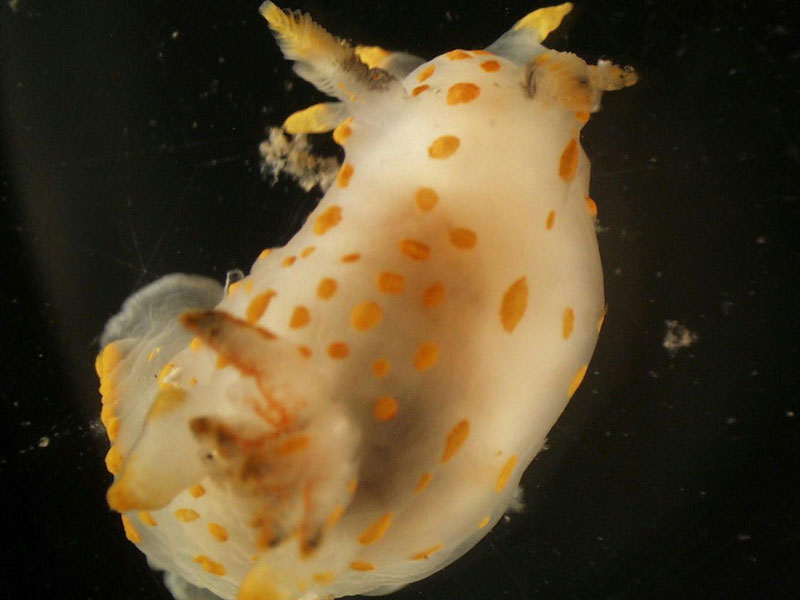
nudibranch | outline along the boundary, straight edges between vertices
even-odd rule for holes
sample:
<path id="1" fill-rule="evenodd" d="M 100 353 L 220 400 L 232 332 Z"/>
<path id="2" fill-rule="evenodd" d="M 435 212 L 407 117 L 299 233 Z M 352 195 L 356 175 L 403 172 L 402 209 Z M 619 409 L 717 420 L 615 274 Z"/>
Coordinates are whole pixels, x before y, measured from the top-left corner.
<path id="1" fill-rule="evenodd" d="M 385 594 L 439 570 L 475 545 L 505 513 L 523 474 L 586 373 L 605 312 L 603 280 L 594 223 L 597 208 L 588 195 L 589 162 L 579 142 L 580 129 L 599 106 L 601 93 L 634 84 L 636 73 L 603 60 L 592 67 L 573 54 L 548 50 L 541 43 L 571 9 L 570 3 L 533 11 L 484 50 L 452 50 L 428 62 L 406 53 L 353 45 L 331 35 L 305 15 L 265 2 L 260 9 L 296 73 L 336 99 L 295 113 L 283 124 L 287 135 L 333 131 L 346 156 L 328 192 L 287 245 L 263 251 L 247 276 L 223 288 L 209 278 L 170 274 L 135 293 L 106 325 L 96 366 L 101 381 L 102 419 L 112 444 L 105 463 L 115 479 L 107 494 L 110 507 L 121 513 L 125 533 L 167 577 L 175 596 L 253 600 L 312 600 L 358 594 Z"/>

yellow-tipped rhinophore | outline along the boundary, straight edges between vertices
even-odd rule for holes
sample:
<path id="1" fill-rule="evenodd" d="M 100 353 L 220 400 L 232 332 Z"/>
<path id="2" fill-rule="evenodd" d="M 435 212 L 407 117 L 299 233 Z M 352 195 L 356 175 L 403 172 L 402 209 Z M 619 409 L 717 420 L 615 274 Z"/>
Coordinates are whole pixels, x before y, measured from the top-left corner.
<path id="1" fill-rule="evenodd" d="M 516 30 L 528 29 L 535 30 L 538 34 L 541 42 L 545 40 L 548 35 L 558 27 L 565 16 L 572 10 L 573 6 L 572 2 L 567 2 L 560 5 L 542 8 L 533 11 L 518 21 L 511 29 Z"/>

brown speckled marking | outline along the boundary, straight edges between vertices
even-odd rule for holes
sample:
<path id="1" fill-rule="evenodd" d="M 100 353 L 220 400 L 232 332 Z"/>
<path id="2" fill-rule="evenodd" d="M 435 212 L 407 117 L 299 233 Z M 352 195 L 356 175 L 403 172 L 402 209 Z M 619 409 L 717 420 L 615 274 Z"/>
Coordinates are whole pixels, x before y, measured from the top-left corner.
<path id="1" fill-rule="evenodd" d="M 449 238 L 452 245 L 460 249 L 466 250 L 474 248 L 477 243 L 477 235 L 473 230 L 466 228 L 454 228 L 450 233 Z"/>
<path id="2" fill-rule="evenodd" d="M 563 180 L 568 182 L 572 180 L 576 172 L 578 161 L 578 146 L 576 138 L 572 138 L 568 143 L 561 156 L 559 166 L 559 175 Z"/>
<path id="3" fill-rule="evenodd" d="M 363 545 L 370 545 L 382 539 L 389 528 L 393 519 L 393 515 L 391 512 L 387 512 L 367 527 L 358 538 L 359 543 Z"/>
<path id="4" fill-rule="evenodd" d="M 443 543 L 439 543 L 434 546 L 423 551 L 415 554 L 411 556 L 411 560 L 422 560 L 428 558 L 445 547 Z"/>
<path id="5" fill-rule="evenodd" d="M 439 345 L 433 342 L 422 342 L 418 348 L 413 361 L 414 367 L 419 371 L 424 371 L 429 369 L 437 363 L 439 358 Z"/>
<path id="6" fill-rule="evenodd" d="M 276 295 L 275 291 L 271 289 L 255 296 L 248 305 L 245 316 L 247 321 L 251 323 L 257 322 L 263 315 L 269 306 L 271 299 Z"/>
<path id="7" fill-rule="evenodd" d="M 472 83 L 461 82 L 453 85 L 448 89 L 447 100 L 446 99 L 447 104 L 452 106 L 464 103 L 468 103 L 476 99 L 480 94 L 480 87 Z"/>
<path id="8" fill-rule="evenodd" d="M 501 67 L 499 62 L 495 60 L 486 60 L 481 63 L 480 66 L 484 71 L 489 72 L 494 72 L 499 71 Z"/>
<path id="9" fill-rule="evenodd" d="M 432 76 L 435 70 L 435 65 L 428 65 L 418 74 L 417 79 L 419 83 L 421 83 L 428 79 L 431 75 Z"/>
<path id="10" fill-rule="evenodd" d="M 446 463 L 450 461 L 467 440 L 470 430 L 470 421 L 465 419 L 455 425 L 448 435 L 445 441 L 445 447 L 441 459 L 441 463 Z"/>
<path id="11" fill-rule="evenodd" d="M 546 230 L 552 230 L 553 227 L 555 222 L 556 216 L 556 212 L 552 210 L 548 213 L 548 214 L 546 222 Z"/>
<path id="12" fill-rule="evenodd" d="M 330 357 L 336 359 L 342 359 L 346 358 L 349 354 L 349 346 L 344 342 L 334 342 L 329 345 L 327 350 Z"/>
<path id="13" fill-rule="evenodd" d="M 457 136 L 449 135 L 443 135 L 434 140 L 428 149 L 428 154 L 431 158 L 438 159 L 444 159 L 449 157 L 456 153 L 460 145 L 460 140 Z"/>
<path id="14" fill-rule="evenodd" d="M 292 329 L 298 329 L 306 326 L 310 323 L 311 317 L 310 313 L 307 307 L 298 304 L 293 311 L 289 323 L 289 327 Z"/>
<path id="15" fill-rule="evenodd" d="M 317 290 L 317 296 L 324 300 L 328 300 L 336 293 L 338 285 L 334 279 L 330 278 L 323 278 L 318 285 Z"/>
<path id="16" fill-rule="evenodd" d="M 505 488 L 512 474 L 517 463 L 518 457 L 513 454 L 506 462 L 502 468 L 495 484 L 495 491 L 498 493 L 502 492 Z"/>
<path id="17" fill-rule="evenodd" d="M 417 207 L 424 212 L 432 210 L 438 201 L 440 196 L 430 187 L 420 187 L 415 193 L 414 199 Z"/>
<path id="18" fill-rule="evenodd" d="M 342 164 L 342 166 L 337 176 L 337 183 L 338 187 L 342 188 L 346 188 L 349 184 L 352 177 L 354 173 L 354 169 L 353 165 L 349 163 Z"/>
<path id="19" fill-rule="evenodd" d="M 574 326 L 575 316 L 573 309 L 570 307 L 564 309 L 562 320 L 562 335 L 565 340 L 568 339 L 573 331 Z"/>
<path id="20" fill-rule="evenodd" d="M 403 275 L 395 273 L 383 271 L 377 276 L 377 286 L 380 291 L 386 294 L 399 294 L 403 292 L 405 287 L 405 279 Z"/>
<path id="21" fill-rule="evenodd" d="M 313 228 L 314 235 L 322 235 L 337 225 L 342 219 L 342 208 L 337 205 L 330 206 L 316 218 Z"/>
<path id="22" fill-rule="evenodd" d="M 503 296 L 499 313 L 501 325 L 507 332 L 511 333 L 522 318 L 526 310 L 528 301 L 528 289 L 526 277 L 522 277 L 510 285 Z"/>
<path id="23" fill-rule="evenodd" d="M 376 420 L 381 421 L 390 421 L 396 417 L 398 410 L 398 404 L 396 400 L 389 396 L 384 396 L 377 399 L 373 407 L 373 415 Z"/>
<path id="24" fill-rule="evenodd" d="M 383 315 L 383 311 L 379 305 L 374 301 L 368 300 L 358 304 L 351 310 L 351 324 L 353 328 L 359 331 L 367 331 L 377 326 L 381 320 Z"/>

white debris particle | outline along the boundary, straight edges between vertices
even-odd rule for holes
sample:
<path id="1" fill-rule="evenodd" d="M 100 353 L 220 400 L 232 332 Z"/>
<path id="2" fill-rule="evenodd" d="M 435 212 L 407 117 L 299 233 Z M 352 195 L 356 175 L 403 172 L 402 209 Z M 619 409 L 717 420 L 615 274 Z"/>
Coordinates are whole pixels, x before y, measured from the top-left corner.
<path id="1" fill-rule="evenodd" d="M 795 416 L 795 412 L 791 410 L 787 410 L 784 415 L 788 418 L 792 418 Z"/>
<path id="2" fill-rule="evenodd" d="M 173 40 L 178 38 L 180 34 L 181 33 L 177 30 L 176 30 L 172 32 L 171 37 Z"/>
<path id="3" fill-rule="evenodd" d="M 314 154 L 305 134 L 292 135 L 286 134 L 281 128 L 271 128 L 269 132 L 269 138 L 260 144 L 259 149 L 263 161 L 262 166 L 262 172 L 271 174 L 275 181 L 279 174 L 283 173 L 295 179 L 300 187 L 307 192 L 318 185 L 323 192 L 331 186 L 335 179 L 340 166 L 338 160 L 334 157 L 319 157 Z"/>
<path id="4" fill-rule="evenodd" d="M 668 351 L 671 357 L 676 357 L 678 350 L 692 346 L 698 340 L 698 336 L 682 325 L 675 320 L 666 320 L 665 323 L 667 329 L 662 343 L 663 347 Z"/>
<path id="5" fill-rule="evenodd" d="M 50 445 L 50 438 L 46 436 L 42 436 L 44 437 L 41 437 L 38 443 L 39 448 L 44 448 Z"/>

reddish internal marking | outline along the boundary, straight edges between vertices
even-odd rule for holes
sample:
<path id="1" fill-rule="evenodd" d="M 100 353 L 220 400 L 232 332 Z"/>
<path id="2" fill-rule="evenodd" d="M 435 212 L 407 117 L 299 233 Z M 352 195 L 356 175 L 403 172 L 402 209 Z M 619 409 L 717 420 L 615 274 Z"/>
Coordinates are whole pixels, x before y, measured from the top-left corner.
<path id="1" fill-rule="evenodd" d="M 571 181 L 575 174 L 577 168 L 578 158 L 578 147 L 577 140 L 574 138 L 569 141 L 561 156 L 559 166 L 559 176 L 565 181 Z"/>
<path id="2" fill-rule="evenodd" d="M 389 396 L 384 396 L 379 398 L 376 401 L 373 407 L 373 416 L 379 421 L 390 421 L 396 417 L 398 410 L 398 404 L 396 400 Z"/>
<path id="3" fill-rule="evenodd" d="M 419 72 L 417 79 L 421 83 L 426 80 L 434 73 L 435 69 L 435 65 L 429 65 Z"/>
<path id="4" fill-rule="evenodd" d="M 446 295 L 444 286 L 440 283 L 436 283 L 425 290 L 423 294 L 423 305 L 427 307 L 435 307 L 441 304 L 444 300 Z"/>
<path id="5" fill-rule="evenodd" d="M 156 526 L 157 522 L 150 512 L 146 511 L 139 511 L 138 516 L 142 522 L 149 526 Z"/>
<path id="6" fill-rule="evenodd" d="M 229 538 L 227 530 L 225 527 L 217 523 L 209 523 L 208 528 L 210 535 L 216 539 L 221 542 L 226 542 Z"/>
<path id="7" fill-rule="evenodd" d="M 486 60 L 481 63 L 480 66 L 484 71 L 489 72 L 495 72 L 500 70 L 500 63 L 495 60 Z"/>
<path id="8" fill-rule="evenodd" d="M 434 366 L 438 362 L 439 356 L 439 345 L 433 342 L 423 342 L 418 348 L 413 361 L 414 367 L 419 371 L 424 371 Z"/>
<path id="9" fill-rule="evenodd" d="M 345 163 L 341 168 L 337 176 L 337 185 L 342 188 L 344 188 L 348 186 L 352 177 L 354 172 L 354 168 L 352 164 Z"/>
<path id="10" fill-rule="evenodd" d="M 572 397 L 572 396 L 581 384 L 584 377 L 588 369 L 588 365 L 583 365 L 578 371 L 570 384 L 568 391 L 568 397 Z"/>
<path id="11" fill-rule="evenodd" d="M 414 492 L 419 493 L 425 490 L 433 479 L 433 474 L 426 472 L 420 478 L 415 488 Z"/>
<path id="12" fill-rule="evenodd" d="M 200 564 L 205 571 L 211 574 L 219 576 L 223 576 L 227 573 L 225 567 L 221 564 L 212 560 L 206 556 L 203 555 L 199 555 L 194 558 L 194 562 Z"/>
<path id="13" fill-rule="evenodd" d="M 460 60 L 469 59 L 473 57 L 466 52 L 460 49 L 456 49 L 446 53 L 444 56 L 450 60 Z"/>
<path id="14" fill-rule="evenodd" d="M 136 544 L 141 543 L 141 536 L 135 528 L 132 522 L 128 516 L 122 514 L 122 521 L 125 535 L 128 540 Z"/>
<path id="15" fill-rule="evenodd" d="M 199 484 L 195 484 L 188 488 L 188 493 L 195 498 L 199 498 L 205 495 L 206 491 L 204 487 Z"/>
<path id="16" fill-rule="evenodd" d="M 415 87 L 412 91 L 412 96 L 415 97 L 429 89 L 430 89 L 430 86 L 426 84 Z"/>
<path id="17" fill-rule="evenodd" d="M 382 318 L 383 312 L 380 306 L 373 301 L 369 300 L 360 303 L 353 308 L 351 312 L 351 324 L 355 330 L 366 331 L 371 329 L 378 325 Z"/>
<path id="18" fill-rule="evenodd" d="M 398 294 L 404 292 L 405 280 L 404 276 L 400 274 L 383 271 L 378 275 L 377 282 L 378 289 L 382 292 L 388 294 Z"/>
<path id="19" fill-rule="evenodd" d="M 352 561 L 349 566 L 352 570 L 361 571 L 371 571 L 376 569 L 376 567 L 373 563 L 362 561 Z"/>
<path id="20" fill-rule="evenodd" d="M 462 249 L 473 249 L 477 243 L 477 234 L 469 228 L 456 228 L 450 231 L 450 241 L 453 246 Z"/>
<path id="21" fill-rule="evenodd" d="M 318 297 L 324 300 L 330 299 L 336 292 L 338 286 L 335 280 L 330 278 L 323 278 L 318 285 L 317 292 Z"/>
<path id="22" fill-rule="evenodd" d="M 369 545 L 378 541 L 383 538 L 389 527 L 393 518 L 393 514 L 389 511 L 372 523 L 358 538 L 359 543 L 363 545 Z"/>
<path id="23" fill-rule="evenodd" d="M 401 252 L 412 259 L 420 261 L 428 259 L 430 255 L 430 247 L 427 245 L 419 241 L 410 239 L 402 239 L 399 244 Z"/>
<path id="24" fill-rule="evenodd" d="M 373 374 L 377 377 L 382 377 L 386 376 L 389 372 L 391 367 L 390 363 L 387 359 L 383 358 L 379 358 L 374 362 L 372 366 L 372 370 Z"/>
<path id="25" fill-rule="evenodd" d="M 420 187 L 415 193 L 415 202 L 420 211 L 430 211 L 435 205 L 439 199 L 438 194 L 431 187 Z"/>
<path id="26" fill-rule="evenodd" d="M 326 209 L 317 217 L 313 227 L 313 231 L 315 235 L 322 235 L 337 225 L 342 219 L 342 211 L 341 207 L 337 205 L 333 205 Z"/>
<path id="27" fill-rule="evenodd" d="M 528 299 L 528 289 L 526 277 L 523 277 L 511 284 L 505 293 L 502 300 L 500 310 L 500 320 L 503 328 L 510 333 L 514 330 L 526 311 Z"/>
<path id="28" fill-rule="evenodd" d="M 272 298 L 276 295 L 275 291 L 270 289 L 254 297 L 249 304 L 246 310 L 246 320 L 251 323 L 257 322 L 263 315 L 266 311 Z"/>
<path id="29" fill-rule="evenodd" d="M 516 465 L 518 459 L 516 455 L 512 455 L 506 462 L 502 468 L 495 484 L 495 491 L 498 493 L 502 492 L 505 488 Z"/>
<path id="30" fill-rule="evenodd" d="M 179 508 L 174 513 L 175 518 L 180 521 L 185 523 L 192 522 L 200 518 L 200 514 L 191 509 Z"/>
<path id="31" fill-rule="evenodd" d="M 551 210 L 548 214 L 546 222 L 546 230 L 550 230 L 553 228 L 555 221 L 556 216 L 556 212 Z"/>
<path id="32" fill-rule="evenodd" d="M 480 92 L 480 87 L 472 83 L 458 83 L 453 85 L 448 89 L 447 100 L 448 105 L 454 105 L 471 102 L 479 96 Z"/>
<path id="33" fill-rule="evenodd" d="M 455 425 L 448 435 L 445 442 L 445 447 L 441 459 L 442 464 L 449 462 L 455 455 L 467 440 L 470 430 L 470 421 L 465 419 Z"/>
<path id="34" fill-rule="evenodd" d="M 574 312 L 571 307 L 566 307 L 563 313 L 562 322 L 562 335 L 564 339 L 568 339 L 573 331 L 575 318 Z"/>
<path id="35" fill-rule="evenodd" d="M 460 141 L 458 137 L 451 135 L 445 135 L 435 139 L 428 149 L 428 153 L 431 158 L 440 159 L 448 158 L 449 157 L 456 153 L 460 145 Z"/>
<path id="36" fill-rule="evenodd" d="M 338 359 L 342 359 L 346 358 L 349 354 L 349 349 L 348 345 L 344 342 L 334 342 L 328 346 L 328 353 L 331 358 Z"/>
<path id="37" fill-rule="evenodd" d="M 285 258 L 282 262 L 282 266 L 285 267 L 289 267 L 293 265 L 296 261 L 296 256 L 292 255 L 290 255 Z"/>
<path id="38" fill-rule="evenodd" d="M 444 548 L 444 543 L 440 543 L 436 545 L 421 552 L 412 555 L 412 560 L 421 560 L 429 558 L 430 556 Z"/>

